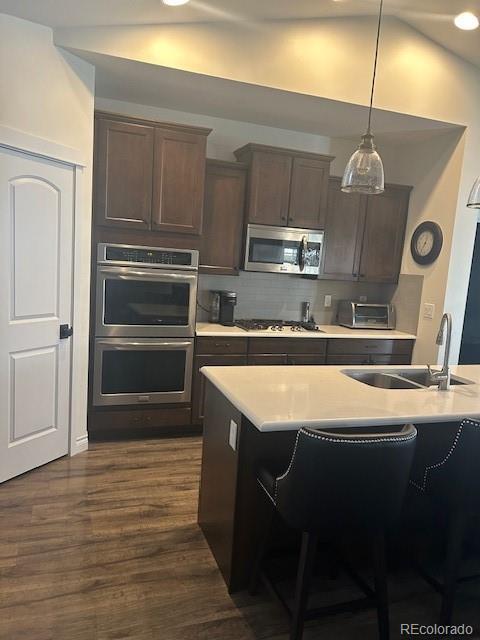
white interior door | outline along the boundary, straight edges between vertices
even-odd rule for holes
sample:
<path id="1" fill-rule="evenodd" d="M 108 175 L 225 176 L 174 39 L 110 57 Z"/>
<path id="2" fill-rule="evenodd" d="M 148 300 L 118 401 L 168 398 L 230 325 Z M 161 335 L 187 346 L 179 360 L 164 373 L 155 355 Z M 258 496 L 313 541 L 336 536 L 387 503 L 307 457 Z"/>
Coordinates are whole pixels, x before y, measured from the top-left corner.
<path id="1" fill-rule="evenodd" d="M 70 339 L 59 339 L 60 324 L 71 324 L 74 185 L 73 167 L 8 149 L 0 148 L 0 483 L 68 453 L 70 404 L 71 356 Z"/>

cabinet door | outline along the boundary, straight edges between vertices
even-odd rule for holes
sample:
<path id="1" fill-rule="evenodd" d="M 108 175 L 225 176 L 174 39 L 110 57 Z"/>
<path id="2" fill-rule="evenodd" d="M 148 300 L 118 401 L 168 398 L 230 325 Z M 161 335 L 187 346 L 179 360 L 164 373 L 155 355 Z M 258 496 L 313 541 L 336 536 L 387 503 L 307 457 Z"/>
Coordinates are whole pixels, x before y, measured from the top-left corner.
<path id="1" fill-rule="evenodd" d="M 282 226 L 287 226 L 288 216 L 291 173 L 292 169 L 292 159 L 289 155 L 264 152 L 254 152 L 250 172 L 250 189 L 248 213 L 248 220 L 251 223 Z"/>
<path id="2" fill-rule="evenodd" d="M 204 214 L 203 219 L 203 230 L 200 249 L 200 271 L 221 274 L 238 274 L 241 256 L 243 219 L 244 213 L 246 177 L 246 169 L 242 164 L 236 167 L 234 163 L 223 163 L 219 161 L 207 161 Z"/>
<path id="3" fill-rule="evenodd" d="M 400 272 L 406 223 L 407 222 L 410 187 L 387 186 L 382 194 L 368 197 L 366 217 L 360 264 L 360 280 L 376 282 L 396 283 Z"/>
<path id="4" fill-rule="evenodd" d="M 329 183 L 325 229 L 324 249 L 321 278 L 339 280 L 358 280 L 358 275 L 361 246 L 367 201 L 366 197 L 358 194 L 348 194 L 341 191 L 341 178 L 330 178 Z"/>
<path id="5" fill-rule="evenodd" d="M 153 154 L 154 129 L 150 127 L 104 119 L 97 119 L 95 134 L 95 179 L 94 202 L 95 216 L 97 224 L 102 225 L 129 228 L 150 229 L 151 213 Z"/>
<path id="6" fill-rule="evenodd" d="M 155 230 L 199 235 L 202 230 L 202 217 L 204 193 L 206 154 L 206 136 L 175 130 L 156 128 L 155 133 L 153 188 L 152 228 Z"/>
<path id="7" fill-rule="evenodd" d="M 248 365 L 283 365 L 287 364 L 287 354 L 248 354 Z"/>
<path id="8" fill-rule="evenodd" d="M 295 354 L 296 355 L 288 354 L 287 359 L 287 364 L 292 365 L 324 365 L 326 361 L 326 358 L 324 354 L 320 355 L 311 354 L 307 355 L 305 354 L 301 355 Z"/>
<path id="9" fill-rule="evenodd" d="M 205 356 L 196 356 L 194 360 L 193 386 L 192 393 L 192 424 L 198 424 L 202 422 L 204 415 L 205 377 L 200 373 L 200 369 L 205 366 L 242 366 L 247 364 L 247 359 L 246 355 L 207 355 Z"/>
<path id="10" fill-rule="evenodd" d="M 329 162 L 304 158 L 294 158 L 293 162 L 288 220 L 289 226 L 316 229 L 323 229 L 325 225 L 329 178 Z"/>

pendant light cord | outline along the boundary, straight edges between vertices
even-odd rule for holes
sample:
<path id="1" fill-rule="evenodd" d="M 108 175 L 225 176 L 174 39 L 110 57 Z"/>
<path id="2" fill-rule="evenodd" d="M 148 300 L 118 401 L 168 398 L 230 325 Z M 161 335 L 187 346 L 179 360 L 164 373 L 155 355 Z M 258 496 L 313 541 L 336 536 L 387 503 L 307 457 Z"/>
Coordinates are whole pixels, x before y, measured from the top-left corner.
<path id="1" fill-rule="evenodd" d="M 380 0 L 380 5 L 378 21 L 377 33 L 375 53 L 373 73 L 372 83 L 369 112 L 368 121 L 367 134 L 371 134 L 371 124 L 373 104 L 377 69 L 378 53 L 382 19 L 383 9 L 383 4 L 384 0 Z"/>

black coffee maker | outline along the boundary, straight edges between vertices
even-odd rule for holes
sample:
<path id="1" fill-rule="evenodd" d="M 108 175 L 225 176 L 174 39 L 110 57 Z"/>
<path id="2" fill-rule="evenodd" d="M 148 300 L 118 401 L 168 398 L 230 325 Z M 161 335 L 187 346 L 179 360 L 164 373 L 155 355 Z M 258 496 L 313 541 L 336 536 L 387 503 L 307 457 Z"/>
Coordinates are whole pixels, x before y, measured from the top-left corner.
<path id="1" fill-rule="evenodd" d="M 225 326 L 234 326 L 234 308 L 237 303 L 237 296 L 236 292 L 230 291 L 215 291 L 213 292 L 211 321 L 220 323 Z"/>

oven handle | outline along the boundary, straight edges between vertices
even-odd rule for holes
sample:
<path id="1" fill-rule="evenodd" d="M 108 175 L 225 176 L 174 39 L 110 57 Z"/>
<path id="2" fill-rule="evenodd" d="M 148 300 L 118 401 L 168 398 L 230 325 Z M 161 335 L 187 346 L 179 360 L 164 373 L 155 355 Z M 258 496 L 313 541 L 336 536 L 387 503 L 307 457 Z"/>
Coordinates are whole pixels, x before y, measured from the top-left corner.
<path id="1" fill-rule="evenodd" d="M 105 340 L 97 340 L 95 344 L 107 347 L 111 350 L 118 350 L 127 349 L 131 347 L 162 348 L 175 348 L 182 349 L 190 347 L 193 345 L 193 341 L 184 341 L 180 342 L 176 341 L 171 341 L 153 342 L 149 340 L 148 343 L 135 341 L 124 341 L 120 344 L 113 344 Z"/>
<path id="2" fill-rule="evenodd" d="M 144 279 L 148 278 L 157 280 L 158 282 L 172 280 L 194 282 L 198 276 L 192 274 L 178 273 L 167 273 L 155 271 L 140 271 L 130 269 L 120 272 L 117 268 L 100 267 L 98 272 L 105 274 L 110 274 L 119 279 L 128 279 L 132 276 L 136 279 Z"/>

